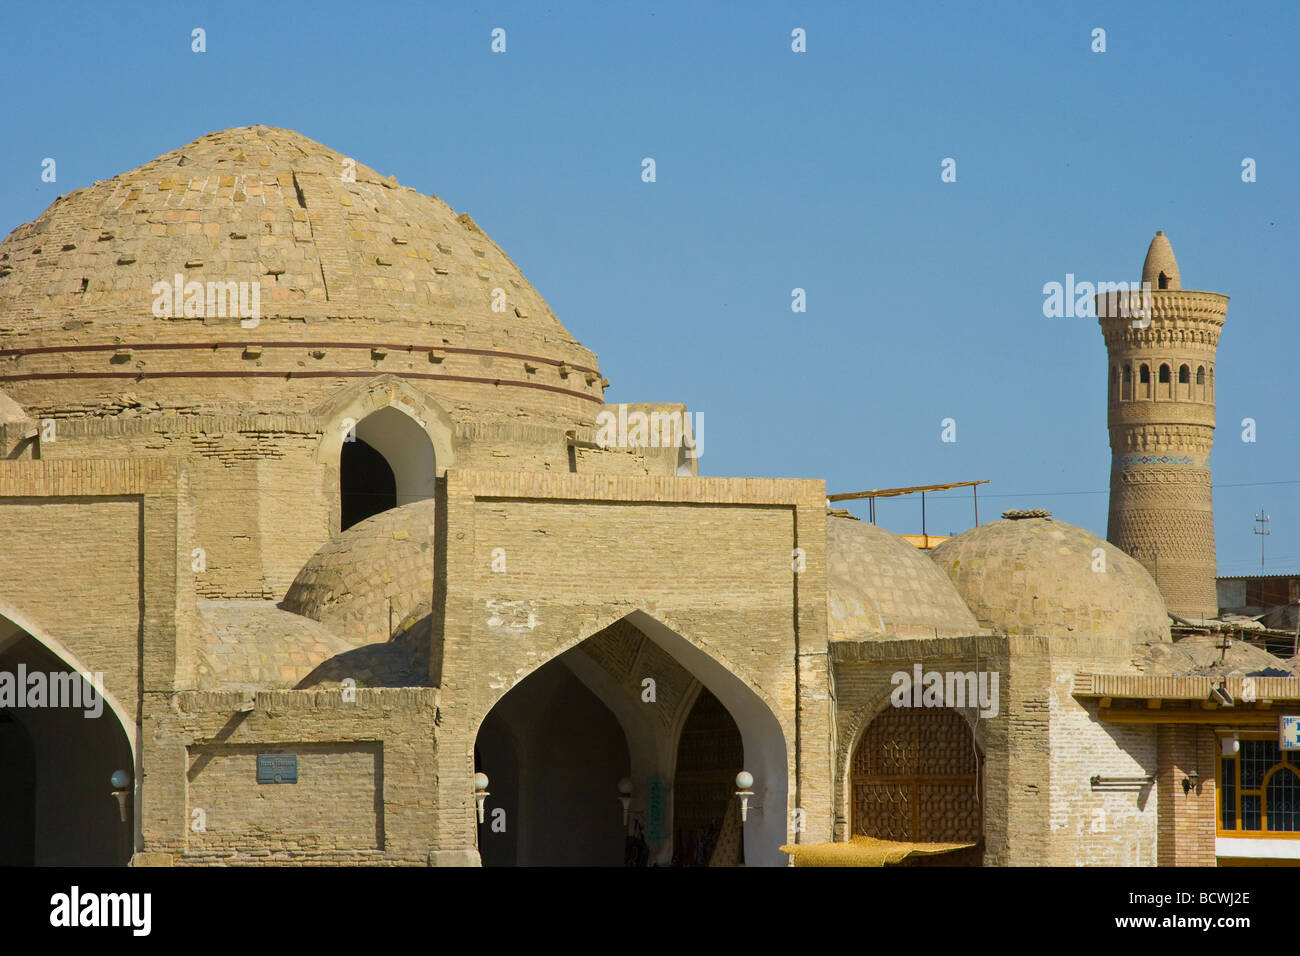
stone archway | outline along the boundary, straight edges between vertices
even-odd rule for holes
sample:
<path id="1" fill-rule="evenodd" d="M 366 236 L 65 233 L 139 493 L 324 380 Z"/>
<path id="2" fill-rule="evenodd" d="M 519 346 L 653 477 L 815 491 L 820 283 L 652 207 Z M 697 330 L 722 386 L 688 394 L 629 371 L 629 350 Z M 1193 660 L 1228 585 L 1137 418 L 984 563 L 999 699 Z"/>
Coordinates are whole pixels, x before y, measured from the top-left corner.
<path id="1" fill-rule="evenodd" d="M 630 826 L 620 834 L 643 832 L 648 845 L 644 850 L 658 865 L 673 862 L 676 766 L 692 706 L 703 696 L 725 712 L 737 738 L 736 757 L 717 766 L 692 764 L 687 773 L 717 770 L 710 782 L 723 800 L 722 814 L 733 817 L 737 851 L 731 856 L 750 865 L 786 865 L 779 848 L 787 837 L 787 769 L 790 764 L 782 728 L 767 702 L 727 666 L 651 615 L 636 611 L 605 626 L 531 669 L 495 697 L 475 729 L 473 751 L 491 781 L 494 772 L 485 764 L 490 751 L 517 768 L 519 795 L 504 795 L 491 782 L 488 789 L 507 803 L 514 801 L 521 828 L 537 816 L 530 808 L 538 798 L 533 782 L 558 777 L 553 760 L 564 753 L 548 747 L 519 744 L 512 754 L 503 742 L 527 739 L 533 726 L 550 716 L 530 684 L 568 686 L 568 692 L 545 698 L 552 710 L 568 708 L 581 697 L 589 699 L 581 707 L 590 721 L 618 729 L 618 755 L 584 768 L 582 776 L 597 795 L 593 808 L 604 802 L 609 810 L 591 810 L 602 831 L 611 813 L 623 827 L 618 787 L 621 776 L 632 782 Z M 733 777 L 742 766 L 756 777 L 748 822 L 740 824 Z M 524 864 L 540 862 L 533 836 L 520 830 L 516 858 Z M 479 826 L 480 856 L 485 863 L 499 860 L 483 841 L 496 838 Z M 657 696 L 645 692 L 643 672 L 664 681 Z M 616 632 L 622 635 L 623 644 L 589 652 Z M 547 818 L 559 820 L 563 813 L 549 813 Z M 631 647 L 639 637 L 643 650 Z M 492 799 L 484 821 L 490 821 Z"/>
<path id="2" fill-rule="evenodd" d="M 46 866 L 87 866 L 124 865 L 131 860 L 138 830 L 134 810 L 138 771 L 134 758 L 133 724 L 120 718 L 120 705 L 102 690 L 102 675 L 92 675 L 68 655 L 61 656 L 56 642 L 43 640 L 8 616 L 0 616 L 0 775 L 4 776 L 6 795 L 0 803 L 0 830 L 7 831 L 0 850 L 11 864 Z M 128 773 L 125 808 L 114 797 L 110 778 L 118 770 Z"/>
<path id="3" fill-rule="evenodd" d="M 540 667 L 503 696 L 485 718 L 474 741 L 476 771 L 486 773 L 490 782 L 484 822 L 478 826 L 478 845 L 483 865 L 560 866 L 568 865 L 613 866 L 622 864 L 626 848 L 626 831 L 618 798 L 618 782 L 630 774 L 631 765 L 626 738 L 616 717 L 558 658 Z"/>

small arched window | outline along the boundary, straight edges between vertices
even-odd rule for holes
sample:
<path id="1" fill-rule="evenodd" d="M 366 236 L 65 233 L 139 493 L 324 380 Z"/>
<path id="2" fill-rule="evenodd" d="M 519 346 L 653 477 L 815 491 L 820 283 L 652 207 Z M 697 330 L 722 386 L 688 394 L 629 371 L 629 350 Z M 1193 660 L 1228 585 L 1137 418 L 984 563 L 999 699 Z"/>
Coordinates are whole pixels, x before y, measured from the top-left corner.
<path id="1" fill-rule="evenodd" d="M 1190 369 L 1188 365 L 1184 364 L 1180 366 L 1179 373 L 1179 378 L 1178 380 L 1180 384 L 1190 384 Z"/>
<path id="2" fill-rule="evenodd" d="M 1206 380 L 1205 371 L 1204 366 L 1200 366 L 1197 371 L 1196 382 L 1197 385 L 1204 385 Z"/>
<path id="3" fill-rule="evenodd" d="M 1170 383 L 1171 371 L 1169 364 L 1162 364 L 1159 369 L 1159 383 Z"/>
<path id="4" fill-rule="evenodd" d="M 1121 400 L 1132 400 L 1132 367 L 1128 365 L 1123 368 L 1122 377 Z"/>
<path id="5" fill-rule="evenodd" d="M 1168 276 L 1163 271 L 1159 273 L 1158 282 L 1158 288 L 1162 290 L 1168 289 Z"/>
<path id="6" fill-rule="evenodd" d="M 1150 384 L 1150 370 L 1148 365 L 1142 364 L 1139 371 L 1139 382 L 1143 384 Z"/>

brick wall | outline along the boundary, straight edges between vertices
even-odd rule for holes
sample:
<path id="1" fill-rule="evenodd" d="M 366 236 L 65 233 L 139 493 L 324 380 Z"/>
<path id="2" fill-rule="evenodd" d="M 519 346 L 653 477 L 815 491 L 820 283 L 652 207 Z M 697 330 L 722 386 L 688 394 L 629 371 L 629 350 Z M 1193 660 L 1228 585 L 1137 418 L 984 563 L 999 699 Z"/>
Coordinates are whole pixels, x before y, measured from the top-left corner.
<path id="1" fill-rule="evenodd" d="M 1164 866 L 1215 866 L 1216 811 L 1215 767 L 1220 755 L 1215 737 L 1206 726 L 1161 724 L 1157 727 L 1159 813 L 1158 836 L 1158 864 Z M 1186 794 L 1181 783 L 1194 772 L 1199 775 Z"/>
<path id="2" fill-rule="evenodd" d="M 157 803 L 146 809 L 146 852 L 179 864 L 320 863 L 427 864 L 437 791 L 436 767 L 438 690 L 432 688 L 362 689 L 347 701 L 341 691 L 268 691 L 252 695 L 224 692 L 184 692 L 149 710 L 146 727 L 163 742 L 152 770 L 162 778 L 147 791 Z M 277 752 L 299 754 L 298 784 L 257 784 L 256 754 Z M 196 829 L 198 809 L 206 830 Z"/>

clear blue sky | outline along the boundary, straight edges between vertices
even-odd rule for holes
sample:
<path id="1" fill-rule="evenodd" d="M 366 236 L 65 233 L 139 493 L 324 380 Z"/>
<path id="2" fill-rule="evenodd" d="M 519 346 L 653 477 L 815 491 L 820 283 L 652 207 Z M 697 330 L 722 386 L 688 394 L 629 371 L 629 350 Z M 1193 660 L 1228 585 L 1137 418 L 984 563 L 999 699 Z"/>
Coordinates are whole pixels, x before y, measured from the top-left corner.
<path id="1" fill-rule="evenodd" d="M 988 477 L 981 518 L 1008 507 L 1040 507 L 1105 536 L 1109 464 L 1105 349 L 1095 319 L 1042 317 L 1044 282 L 1138 279 L 1147 243 L 1158 228 L 1171 236 L 1185 286 L 1232 296 L 1218 357 L 1214 493 L 1220 573 L 1250 572 L 1260 564 L 1252 517 L 1262 505 L 1272 516 L 1268 570 L 1300 569 L 1300 464 L 1294 300 L 1300 205 L 1297 61 L 1300 3 L 842 3 L 311 3 L 6 4 L 0 22 L 0 68 L 8 107 L 0 140 L 0 233 L 36 217 L 57 195 L 118 174 L 216 129 L 255 124 L 289 127 L 469 213 L 508 252 L 574 335 L 599 354 L 613 401 L 684 401 L 704 416 L 706 474 L 826 478 L 830 492 Z M 944 534 L 970 525 L 969 493 L 930 499 L 929 530 Z M 880 523 L 899 531 L 919 530 L 919 501 L 881 502 Z M 41 159 L 57 158 L 58 183 L 40 182 Z M 1258 442 L 1240 441 L 1242 418 L 1257 419 Z M 957 443 L 940 442 L 940 421 L 957 420 Z M 1106 29 L 1107 53 L 1090 52 L 1092 28 Z M 791 313 L 792 288 L 807 290 L 807 313 Z M 939 181 L 944 157 L 957 160 L 957 183 Z M 1241 182 L 1242 158 L 1257 160 L 1258 182 Z M 641 182 L 642 158 L 657 160 L 657 183 Z M 191 53 L 192 28 L 206 29 L 207 52 Z M 506 54 L 489 50 L 494 27 L 506 29 Z M 791 52 L 793 28 L 807 30 L 807 53 Z"/>

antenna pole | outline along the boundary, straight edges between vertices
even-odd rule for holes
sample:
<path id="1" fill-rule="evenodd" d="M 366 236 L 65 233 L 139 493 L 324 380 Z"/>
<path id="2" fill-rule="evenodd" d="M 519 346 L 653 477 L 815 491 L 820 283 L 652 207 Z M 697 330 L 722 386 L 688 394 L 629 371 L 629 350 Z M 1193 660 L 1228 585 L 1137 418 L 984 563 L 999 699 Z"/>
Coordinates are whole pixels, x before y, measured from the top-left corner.
<path id="1" fill-rule="evenodd" d="M 1260 529 L 1254 529 L 1255 534 L 1261 536 L 1261 569 L 1265 566 L 1265 546 L 1264 538 L 1270 534 L 1266 527 L 1270 519 L 1261 506 L 1260 512 L 1255 516 L 1255 522 L 1260 524 Z"/>

